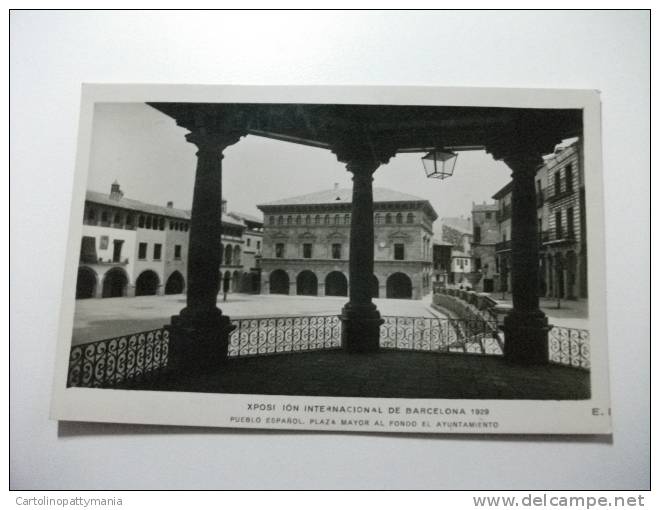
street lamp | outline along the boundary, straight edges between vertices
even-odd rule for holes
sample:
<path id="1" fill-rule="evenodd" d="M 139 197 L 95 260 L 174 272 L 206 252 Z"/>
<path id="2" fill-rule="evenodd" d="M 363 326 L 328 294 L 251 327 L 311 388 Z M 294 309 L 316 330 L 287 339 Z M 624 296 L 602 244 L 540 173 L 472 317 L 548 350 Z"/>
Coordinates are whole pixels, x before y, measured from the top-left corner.
<path id="1" fill-rule="evenodd" d="M 435 149 L 421 158 L 423 163 L 427 178 L 433 178 L 444 179 L 453 175 L 454 168 L 458 154 L 448 149 Z"/>

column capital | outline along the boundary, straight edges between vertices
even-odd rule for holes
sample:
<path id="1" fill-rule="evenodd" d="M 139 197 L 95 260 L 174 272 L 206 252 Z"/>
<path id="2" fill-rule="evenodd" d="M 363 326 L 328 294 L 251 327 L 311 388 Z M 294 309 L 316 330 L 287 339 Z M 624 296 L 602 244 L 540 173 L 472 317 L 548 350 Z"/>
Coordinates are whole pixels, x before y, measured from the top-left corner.
<path id="1" fill-rule="evenodd" d="M 539 153 L 532 151 L 528 152 L 521 151 L 512 153 L 505 156 L 502 159 L 512 171 L 512 175 L 515 175 L 523 173 L 530 173 L 535 174 L 538 167 L 542 165 L 544 160 Z"/>
<path id="2" fill-rule="evenodd" d="M 202 152 L 207 153 L 215 153 L 219 158 L 223 156 L 223 151 L 228 147 L 238 142 L 246 133 L 242 131 L 234 130 L 230 130 L 219 132 L 208 132 L 204 129 L 200 129 L 189 133 L 185 136 L 187 141 L 197 146 L 198 150 L 198 154 Z"/>
<path id="3" fill-rule="evenodd" d="M 391 158 L 395 156 L 397 151 L 397 147 L 392 147 L 374 144 L 369 140 L 362 139 L 358 137 L 354 140 L 341 142 L 333 145 L 332 151 L 336 156 L 339 162 L 346 164 L 349 171 L 355 174 L 357 172 L 368 172 L 373 173 L 380 165 L 387 164 Z"/>

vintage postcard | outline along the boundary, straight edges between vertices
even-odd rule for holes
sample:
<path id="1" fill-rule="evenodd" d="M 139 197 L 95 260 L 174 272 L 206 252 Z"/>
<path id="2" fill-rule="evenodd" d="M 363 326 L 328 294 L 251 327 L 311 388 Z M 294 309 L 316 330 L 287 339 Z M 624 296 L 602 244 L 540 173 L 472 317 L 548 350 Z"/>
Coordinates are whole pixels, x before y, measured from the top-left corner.
<path id="1" fill-rule="evenodd" d="M 78 149 L 51 416 L 63 420 L 285 429 L 409 433 L 494 433 L 610 434 L 599 94 L 595 91 L 410 87 L 290 87 L 92 84 L 83 86 Z"/>

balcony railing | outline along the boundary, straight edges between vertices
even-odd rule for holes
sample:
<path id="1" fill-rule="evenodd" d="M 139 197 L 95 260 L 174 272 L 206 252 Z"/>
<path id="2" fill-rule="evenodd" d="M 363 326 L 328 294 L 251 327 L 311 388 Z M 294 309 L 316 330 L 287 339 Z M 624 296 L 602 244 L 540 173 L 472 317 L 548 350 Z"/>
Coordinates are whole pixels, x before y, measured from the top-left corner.
<path id="1" fill-rule="evenodd" d="M 590 334 L 588 330 L 558 326 L 552 326 L 548 340 L 548 359 L 550 363 L 564 365 L 576 368 L 590 369 Z M 484 311 L 492 310 L 491 316 L 496 316 L 495 308 L 498 304 L 495 300 L 491 299 L 484 293 L 479 294 L 462 290 L 447 288 L 434 289 L 434 294 L 450 296 L 464 302 L 466 306 L 471 305 Z M 504 337 L 500 346 L 506 341 Z"/>
<path id="2" fill-rule="evenodd" d="M 541 192 L 543 197 L 546 202 L 551 203 L 560 199 L 568 196 L 577 190 L 573 187 L 567 188 L 566 183 L 562 180 L 562 185 L 558 188 L 554 185 L 546 186 L 548 187 L 542 189 Z"/>
<path id="3" fill-rule="evenodd" d="M 71 347 L 67 383 L 67 387 L 106 387 L 129 386 L 147 378 L 151 379 L 162 375 L 167 365 L 169 342 L 169 332 L 163 328 L 141 332 Z"/>
<path id="4" fill-rule="evenodd" d="M 589 330 L 560 327 L 556 326 L 551 329 L 549 336 L 549 360 L 553 363 L 586 369 L 590 369 L 590 357 L 589 334 Z"/>
<path id="5" fill-rule="evenodd" d="M 380 331 L 380 348 L 388 349 L 453 353 L 502 355 L 503 350 L 497 327 L 497 323 L 493 321 L 419 317 L 383 317 L 384 321 Z"/>
<path id="6" fill-rule="evenodd" d="M 240 319 L 231 321 L 237 328 L 230 334 L 228 355 L 230 358 L 259 355 L 288 353 L 324 349 L 341 348 L 341 324 L 338 314 L 328 316 L 310 316 Z"/>
<path id="7" fill-rule="evenodd" d="M 68 387 L 126 388 L 167 377 L 169 334 L 166 328 L 160 328 L 71 347 L 67 383 Z M 404 317 L 384 316 L 380 331 L 380 347 L 385 350 L 424 351 L 432 353 L 459 354 L 502 355 L 505 341 L 496 321 L 482 318 L 462 319 L 431 317 Z M 228 353 L 229 359 L 252 356 L 289 354 L 322 350 L 341 349 L 341 322 L 338 315 L 323 316 L 258 318 L 232 320 L 236 327 L 230 335 Z M 550 333 L 549 362 L 589 370 L 589 331 L 554 326 Z"/>
<path id="8" fill-rule="evenodd" d="M 564 230 L 550 229 L 539 232 L 539 240 L 540 244 L 544 244 L 556 242 L 571 242 L 575 241 L 575 232 L 572 230 Z"/>

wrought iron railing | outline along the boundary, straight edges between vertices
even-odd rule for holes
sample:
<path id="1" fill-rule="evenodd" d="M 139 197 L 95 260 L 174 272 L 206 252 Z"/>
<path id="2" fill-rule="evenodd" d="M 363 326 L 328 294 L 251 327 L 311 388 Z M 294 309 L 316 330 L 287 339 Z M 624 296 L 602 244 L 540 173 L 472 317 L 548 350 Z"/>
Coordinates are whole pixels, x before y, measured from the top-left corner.
<path id="1" fill-rule="evenodd" d="M 156 379 L 166 374 L 169 346 L 169 332 L 164 327 L 71 347 L 67 383 L 67 387 L 130 387 L 136 384 Z M 480 318 L 462 319 L 432 317 L 406 317 L 384 316 L 380 331 L 380 347 L 384 349 L 444 353 L 503 355 L 505 339 L 496 322 Z M 239 319 L 231 321 L 236 327 L 230 336 L 228 358 L 281 354 L 341 348 L 341 322 L 338 315 L 260 318 Z M 589 350 L 589 334 L 588 330 L 558 327 L 553 327 L 549 334 L 549 362 L 584 369 L 590 369 Z"/>
<path id="2" fill-rule="evenodd" d="M 590 337 L 589 331 L 585 329 L 570 328 L 559 326 L 552 326 L 549 332 L 548 345 L 548 360 L 552 363 L 590 370 L 590 347 L 589 343 Z M 468 301 L 475 294 L 456 289 L 446 288 L 439 288 L 435 292 L 437 298 L 450 296 L 465 303 L 466 312 L 473 308 Z M 497 323 L 497 314 L 494 309 L 498 302 L 483 295 L 477 297 L 483 299 L 481 303 L 485 307 L 478 306 L 471 313 L 484 312 L 488 314 L 482 317 L 487 321 L 490 316 Z M 501 348 L 505 342 L 504 332 L 500 332 L 498 336 L 498 342 Z"/>
<path id="3" fill-rule="evenodd" d="M 232 324 L 236 326 L 230 336 L 228 354 L 229 358 L 238 357 L 297 352 L 324 349 L 333 349 L 341 347 L 341 323 L 338 315 L 312 316 L 253 318 L 232 320 Z"/>
<path id="4" fill-rule="evenodd" d="M 549 341 L 548 345 L 549 355 L 549 361 L 553 363 L 586 369 L 590 369 L 590 356 L 589 331 L 584 329 L 579 329 L 554 326 L 549 333 Z"/>
<path id="5" fill-rule="evenodd" d="M 547 243 L 560 241 L 564 241 L 571 242 L 575 240 L 575 229 L 547 229 L 549 230 L 544 230 L 538 233 L 539 241 L 541 243 Z"/>
<path id="6" fill-rule="evenodd" d="M 499 355 L 503 353 L 503 346 L 497 327 L 497 323 L 493 321 L 457 319 L 422 317 L 383 317 L 384 321 L 380 329 L 380 348 L 387 349 L 440 352 Z"/>
<path id="7" fill-rule="evenodd" d="M 159 376 L 167 366 L 169 342 L 169 332 L 163 328 L 112 338 L 71 347 L 67 383 L 67 387 L 116 387 Z"/>

